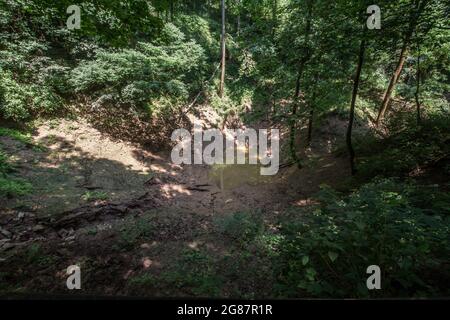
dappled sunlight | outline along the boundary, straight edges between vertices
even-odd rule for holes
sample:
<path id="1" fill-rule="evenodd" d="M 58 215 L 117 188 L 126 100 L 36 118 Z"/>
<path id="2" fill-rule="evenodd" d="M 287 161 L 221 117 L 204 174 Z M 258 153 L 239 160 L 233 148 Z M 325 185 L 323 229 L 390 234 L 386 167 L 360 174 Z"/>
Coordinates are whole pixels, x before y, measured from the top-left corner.
<path id="1" fill-rule="evenodd" d="M 172 198 L 175 197 L 180 194 L 187 195 L 191 195 L 191 192 L 184 187 L 185 186 L 174 184 L 163 184 L 161 187 L 161 189 L 166 197 L 168 198 Z"/>
<path id="2" fill-rule="evenodd" d="M 151 165 L 150 166 L 151 170 L 155 172 L 162 173 L 168 173 L 167 169 L 163 167 L 160 165 L 153 164 Z"/>
<path id="3" fill-rule="evenodd" d="M 294 201 L 293 204 L 295 206 L 304 207 L 309 206 L 313 204 L 317 204 L 318 202 L 313 200 L 309 198 L 307 199 L 302 199 Z"/>

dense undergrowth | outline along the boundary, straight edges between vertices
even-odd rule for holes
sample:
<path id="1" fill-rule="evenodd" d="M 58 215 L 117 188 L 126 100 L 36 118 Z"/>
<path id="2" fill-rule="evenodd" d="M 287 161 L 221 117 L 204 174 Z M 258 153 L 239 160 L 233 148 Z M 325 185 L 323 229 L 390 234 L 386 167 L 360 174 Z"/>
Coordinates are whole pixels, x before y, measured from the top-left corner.
<path id="1" fill-rule="evenodd" d="M 441 191 L 437 186 L 418 186 L 413 183 L 402 182 L 391 179 L 382 179 L 366 184 L 347 196 L 340 195 L 328 188 L 324 188 L 319 195 L 320 205 L 309 214 L 298 217 L 298 222 L 290 221 L 282 225 L 281 233 L 283 238 L 279 245 L 280 255 L 278 260 L 280 285 L 279 290 L 283 296 L 301 296 L 305 291 L 308 295 L 317 296 L 342 297 L 371 297 L 446 296 L 449 292 L 445 284 L 449 279 L 448 266 L 449 226 L 450 211 L 448 208 L 449 194 Z M 365 284 L 366 268 L 370 265 L 382 265 L 383 291 L 379 293 L 368 291 Z"/>

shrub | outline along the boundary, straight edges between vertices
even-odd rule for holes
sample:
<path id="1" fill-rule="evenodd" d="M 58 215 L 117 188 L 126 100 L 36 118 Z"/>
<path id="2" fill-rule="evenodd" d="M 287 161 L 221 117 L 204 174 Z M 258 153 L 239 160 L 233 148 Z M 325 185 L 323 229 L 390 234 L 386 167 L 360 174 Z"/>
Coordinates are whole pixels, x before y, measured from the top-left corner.
<path id="1" fill-rule="evenodd" d="M 172 288 L 175 287 L 187 291 L 196 296 L 207 297 L 216 297 L 220 295 L 221 287 L 222 289 L 223 280 L 221 276 L 217 274 L 214 258 L 205 252 L 198 251 L 189 249 L 185 249 L 174 265 L 176 265 L 170 271 L 163 273 L 161 277 L 163 281 L 168 283 Z"/>
<path id="2" fill-rule="evenodd" d="M 261 234 L 264 228 L 263 222 L 258 213 L 251 214 L 243 212 L 238 212 L 231 215 L 227 215 L 223 217 L 216 219 L 216 224 L 219 231 L 220 232 L 240 245 L 244 245 L 254 239 L 257 235 Z"/>
<path id="3" fill-rule="evenodd" d="M 279 292 L 281 296 L 359 297 L 380 296 L 389 297 L 448 295 L 448 289 L 445 284 L 450 278 L 446 264 L 450 242 L 448 208 L 437 207 L 433 209 L 419 206 L 425 196 L 417 197 L 419 190 L 415 185 L 397 182 L 389 179 L 366 184 L 349 196 L 343 197 L 326 187 L 320 193 L 321 204 L 305 222 L 284 224 L 282 230 L 285 239 L 279 246 Z M 381 282 L 382 290 L 369 291 L 366 287 L 366 268 L 370 265 L 379 265 L 382 271 Z"/>
<path id="4" fill-rule="evenodd" d="M 124 221 L 120 228 L 120 236 L 119 241 L 123 248 L 131 248 L 135 246 L 137 241 L 143 237 L 147 237 L 151 235 L 154 231 L 154 223 L 152 217 L 144 216 L 136 219 L 131 217 L 124 220 Z"/>
<path id="5" fill-rule="evenodd" d="M 359 141 L 356 152 L 359 156 L 358 170 L 361 177 L 372 177 L 377 175 L 386 176 L 401 176 L 406 175 L 415 169 L 428 166 L 441 159 L 447 158 L 450 151 L 449 142 L 450 133 L 448 123 L 450 122 L 450 118 L 448 114 L 437 114 L 423 120 L 422 126 L 418 126 L 410 121 L 406 122 L 402 121 L 400 127 L 395 128 L 388 138 L 384 139 L 376 139 L 372 138 L 372 142 L 365 137 Z"/>
<path id="6" fill-rule="evenodd" d="M 26 181 L 22 179 L 14 179 L 6 176 L 0 176 L 0 198 L 9 197 L 7 198 L 13 197 L 22 196 L 27 194 L 31 192 L 32 188 L 31 184 Z"/>
<path id="7" fill-rule="evenodd" d="M 186 99 L 191 85 L 197 79 L 199 70 L 194 70 L 194 66 L 201 67 L 203 59 L 205 59 L 203 49 L 194 41 L 181 42 L 184 35 L 173 24 L 167 24 L 164 29 L 160 41 L 155 41 L 156 44 L 148 43 L 139 43 L 135 49 L 112 50 L 103 49 L 98 51 L 94 60 L 84 61 L 71 72 L 71 78 L 70 82 L 76 92 L 87 93 L 97 97 L 99 102 L 105 95 L 110 95 L 110 100 L 114 99 L 114 103 L 143 109 L 147 105 L 153 105 L 163 97 L 169 98 L 172 103 Z M 195 77 L 193 71 L 197 71 Z"/>
<path id="8" fill-rule="evenodd" d="M 14 170 L 13 166 L 9 163 L 7 155 L 0 149 L 0 198 L 9 198 L 17 196 L 21 196 L 29 193 L 32 188 L 31 184 L 26 181 L 22 179 L 16 178 L 11 177 L 10 175 Z"/>

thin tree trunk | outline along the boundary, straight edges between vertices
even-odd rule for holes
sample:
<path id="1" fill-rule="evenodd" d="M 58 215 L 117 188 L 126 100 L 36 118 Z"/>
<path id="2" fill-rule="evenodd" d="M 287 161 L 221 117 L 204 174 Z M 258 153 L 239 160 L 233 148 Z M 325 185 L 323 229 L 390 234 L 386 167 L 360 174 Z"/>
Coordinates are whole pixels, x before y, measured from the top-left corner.
<path id="1" fill-rule="evenodd" d="M 226 37 L 225 30 L 225 0 L 221 0 L 221 4 L 222 22 L 221 43 L 221 74 L 219 91 L 219 95 L 222 99 L 224 91 L 225 71 L 225 63 L 226 53 L 225 48 L 225 35 Z"/>
<path id="2" fill-rule="evenodd" d="M 237 36 L 241 35 L 240 34 L 240 23 L 241 25 L 240 18 L 240 14 L 238 14 L 237 19 Z"/>
<path id="3" fill-rule="evenodd" d="M 349 121 L 347 130 L 346 135 L 346 142 L 349 154 L 351 173 L 353 176 L 356 172 L 355 161 L 354 162 L 355 157 L 355 153 L 352 144 L 352 131 L 354 119 L 356 99 L 357 99 L 358 90 L 362 68 L 363 64 L 366 45 L 365 46 L 366 40 L 364 34 L 360 44 L 360 47 L 358 59 L 358 63 L 355 76 L 353 87 L 352 97 L 350 110 Z"/>
<path id="4" fill-rule="evenodd" d="M 296 119 L 299 100 L 300 94 L 300 80 L 302 76 L 304 67 L 303 61 L 300 65 L 297 78 L 293 104 L 291 115 L 290 134 L 290 152 L 292 160 L 296 163 L 297 163 L 299 169 L 302 167 L 299 159 L 296 152 L 295 142 L 296 130 Z"/>
<path id="5" fill-rule="evenodd" d="M 397 64 L 396 68 L 391 78 L 387 89 L 384 95 L 382 104 L 380 109 L 376 120 L 376 121 L 377 126 L 382 118 L 383 118 L 386 111 L 390 102 L 393 90 L 396 84 L 403 69 L 404 63 L 406 59 L 407 48 L 407 44 L 406 40 L 404 44 L 402 47 L 400 54 L 399 60 Z"/>
<path id="6" fill-rule="evenodd" d="M 241 35 L 240 34 L 241 21 L 240 12 L 241 8 L 240 6 L 241 0 L 237 0 L 238 7 L 237 24 L 237 36 Z"/>
<path id="7" fill-rule="evenodd" d="M 277 0 L 271 0 L 273 1 L 272 6 L 272 38 L 275 34 L 275 32 L 277 25 L 277 15 L 278 5 Z"/>
<path id="8" fill-rule="evenodd" d="M 416 80 L 416 85 L 415 98 L 416 104 L 417 120 L 417 124 L 420 125 L 421 123 L 421 107 L 419 95 L 420 93 L 420 46 L 418 43 L 418 52 L 417 61 Z"/>
<path id="9" fill-rule="evenodd" d="M 429 0 L 418 0 L 416 4 L 416 10 L 412 12 L 410 19 L 410 23 L 404 39 L 403 44 L 397 66 L 391 78 L 387 89 L 383 97 L 383 101 L 378 114 L 376 121 L 377 127 L 383 118 L 388 107 L 390 102 L 392 93 L 395 86 L 403 69 L 403 66 L 406 59 L 409 44 L 421 14 L 425 8 Z"/>
<path id="10" fill-rule="evenodd" d="M 311 146 L 312 136 L 312 130 L 314 114 L 314 105 L 311 105 L 310 107 L 310 111 L 308 125 L 307 145 L 307 146 Z"/>
<path id="11" fill-rule="evenodd" d="M 300 95 L 300 86 L 305 64 L 309 60 L 310 52 L 308 45 L 311 31 L 311 27 L 312 13 L 313 5 L 312 0 L 308 1 L 308 16 L 305 28 L 306 46 L 304 56 L 300 61 L 296 82 L 293 106 L 292 106 L 290 130 L 290 152 L 292 160 L 297 164 L 300 169 L 302 167 L 299 159 L 296 153 L 295 143 L 296 129 L 296 118 L 298 106 Z"/>
<path id="12" fill-rule="evenodd" d="M 313 121 L 314 117 L 315 105 L 316 95 L 317 91 L 315 86 L 316 86 L 318 79 L 318 73 L 316 73 L 314 80 L 314 85 L 313 92 L 310 104 L 310 108 L 308 124 L 308 125 L 307 146 L 311 146 L 312 137 Z"/>

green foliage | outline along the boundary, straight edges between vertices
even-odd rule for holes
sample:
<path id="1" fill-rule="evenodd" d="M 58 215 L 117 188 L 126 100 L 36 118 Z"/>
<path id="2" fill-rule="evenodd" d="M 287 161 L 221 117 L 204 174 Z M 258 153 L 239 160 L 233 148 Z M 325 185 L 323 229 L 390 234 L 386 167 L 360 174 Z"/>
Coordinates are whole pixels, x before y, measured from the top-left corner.
<path id="1" fill-rule="evenodd" d="M 85 201 L 91 201 L 102 200 L 106 200 L 110 197 L 109 196 L 106 192 L 100 191 L 87 191 L 80 197 Z"/>
<path id="2" fill-rule="evenodd" d="M 138 240 L 144 237 L 150 236 L 154 231 L 154 225 L 152 217 L 145 216 L 137 218 L 129 218 L 125 220 L 120 228 L 120 237 L 119 241 L 122 247 L 127 248 L 131 248 L 135 247 Z"/>
<path id="3" fill-rule="evenodd" d="M 96 105 L 112 101 L 116 104 L 120 104 L 140 108 L 149 107 L 151 111 L 157 111 L 158 105 L 163 97 L 169 100 L 163 107 L 170 107 L 174 102 L 187 100 L 188 93 L 192 88 L 191 83 L 195 81 L 204 57 L 203 49 L 193 41 L 184 42 L 182 33 L 173 24 L 166 24 L 158 45 L 140 42 L 136 49 L 125 49 L 114 51 L 102 49 L 97 51 L 94 60 L 85 61 L 72 71 L 70 82 L 76 92 L 86 93 L 97 97 Z"/>
<path id="4" fill-rule="evenodd" d="M 153 286 L 157 283 L 158 280 L 152 275 L 147 273 L 146 273 L 132 277 L 129 281 L 130 286 L 140 288 L 144 287 Z"/>
<path id="5" fill-rule="evenodd" d="M 425 197 L 422 190 L 415 185 L 400 183 L 388 179 L 376 181 L 363 186 L 348 197 L 339 195 L 329 188 L 324 187 L 319 196 L 321 204 L 305 222 L 285 224 L 282 229 L 285 240 L 279 247 L 279 288 L 281 296 L 366 297 L 381 295 L 385 297 L 448 295 L 448 289 L 439 281 L 440 276 L 448 280 L 450 276 L 445 267 L 448 246 L 450 245 L 449 222 L 449 210 L 440 206 L 431 208 L 423 201 Z M 366 287 L 366 268 L 372 264 L 379 265 L 382 271 L 382 292 L 370 292 Z M 439 270 L 439 277 L 432 270 Z"/>
<path id="6" fill-rule="evenodd" d="M 29 246 L 25 252 L 25 259 L 26 263 L 31 264 L 37 265 L 42 267 L 46 267 L 51 265 L 54 264 L 58 257 L 54 256 L 45 254 L 44 250 L 43 249 L 40 244 L 34 243 Z"/>
<path id="7" fill-rule="evenodd" d="M 12 175 L 15 170 L 14 165 L 10 163 L 9 157 L 0 147 L 0 199 L 16 197 L 22 196 L 30 193 L 32 189 L 32 185 L 24 179 L 17 178 Z M 24 138 L 17 131 L 9 129 L 1 128 L 0 135 L 6 135 L 5 133 L 18 136 Z"/>
<path id="8" fill-rule="evenodd" d="M 142 139 L 145 144 L 168 138 L 173 127 L 179 127 L 182 109 L 201 89 L 204 93 L 197 102 L 213 107 L 221 117 L 245 115 L 246 120 L 285 129 L 287 124 L 299 129 L 311 118 L 316 129 L 329 114 L 347 117 L 359 47 L 364 38 L 366 47 L 356 107 L 357 125 L 362 124 L 364 132 L 377 112 L 402 47 L 406 49 L 406 59 L 382 130 L 386 137 L 363 137 L 355 146 L 359 178 L 407 176 L 439 165 L 440 173 L 449 174 L 449 116 L 450 32 L 445 26 L 448 21 L 448 7 L 443 0 L 377 1 L 382 10 L 382 30 L 365 30 L 366 8 L 373 2 L 340 0 L 231 1 L 227 2 L 225 97 L 218 97 L 218 75 L 206 83 L 220 59 L 220 5 L 219 1 L 119 0 L 2 0 L 0 4 L 0 117 L 20 122 L 43 116 L 58 116 L 72 106 L 88 114 L 89 120 L 100 130 L 122 139 Z M 298 297 L 310 296 L 325 297 L 418 296 L 449 295 L 445 285 L 449 279 L 445 257 L 449 247 L 448 227 L 450 195 L 440 191 L 438 186 L 419 186 L 390 180 L 376 180 L 345 196 L 324 187 L 318 206 L 297 220 L 283 221 L 281 231 L 266 228 L 260 214 L 240 212 L 217 218 L 215 229 L 232 242 L 232 253 L 224 255 L 225 272 L 211 256 L 198 251 L 187 250 L 169 272 L 162 274 L 163 281 L 181 291 L 200 296 L 218 296 L 226 282 L 218 273 L 240 281 L 233 290 L 252 299 L 261 290 L 272 291 L 264 279 L 272 279 L 270 259 L 275 263 L 279 284 L 277 293 L 281 296 Z M 13 197 L 31 193 L 31 184 L 15 176 L 15 169 L 7 154 L 0 149 L 0 198 Z M 138 241 L 154 234 L 154 222 L 148 217 L 126 220 L 120 227 L 119 245 L 132 250 Z M 371 264 L 381 265 L 383 291 L 371 293 L 365 288 L 366 267 Z M 66 30 L 67 6 L 80 5 L 82 14 L 81 30 Z M 0 127 L 0 135 L 11 137 L 29 146 L 33 146 L 30 135 Z M 143 274 L 129 280 L 132 287 L 153 287 L 153 275 Z M 41 250 L 33 245 L 28 252 L 28 263 L 48 263 L 52 258 L 40 259 Z M 107 200 L 108 194 L 88 190 L 82 197 L 83 201 Z M 413 115 L 416 95 L 422 104 L 422 123 L 418 125 Z M 312 156 L 303 170 L 318 169 L 320 161 Z M 419 3 L 426 3 L 423 12 L 418 12 Z"/>
<path id="9" fill-rule="evenodd" d="M 175 23 L 183 32 L 183 33 L 191 38 L 202 47 L 212 62 L 216 62 L 216 59 L 211 59 L 212 58 L 217 56 L 219 51 L 219 43 L 216 38 L 211 29 L 215 26 L 213 21 L 204 18 L 196 15 L 189 15 L 181 14 L 176 17 Z"/>
<path id="10" fill-rule="evenodd" d="M 134 46 L 141 39 L 155 38 L 162 26 L 161 20 L 150 13 L 154 10 L 147 0 L 130 1 L 98 0 L 88 3 L 80 1 L 62 1 L 54 2 L 43 0 L 7 0 L 1 3 L 0 71 L 0 115 L 5 118 L 20 121 L 28 120 L 35 116 L 48 115 L 56 115 L 65 109 L 68 97 L 72 96 L 72 88 L 67 81 L 69 72 L 76 60 L 92 56 L 93 51 L 100 46 L 107 47 Z M 79 5 L 82 13 L 82 28 L 71 32 L 64 27 L 68 5 Z"/>
<path id="11" fill-rule="evenodd" d="M 196 296 L 205 297 L 215 297 L 219 295 L 223 280 L 216 272 L 212 257 L 199 251 L 193 250 L 185 250 L 174 266 L 177 266 L 172 270 L 163 274 L 162 277 L 164 281 L 177 288 L 181 288 L 185 287 L 190 288 L 191 292 Z"/>
<path id="12" fill-rule="evenodd" d="M 21 131 L 15 129 L 0 127 L 0 136 L 7 136 L 15 139 L 16 140 L 21 142 L 26 145 L 31 145 L 33 144 L 30 133 L 25 133 Z"/>
<path id="13" fill-rule="evenodd" d="M 450 122 L 449 114 L 435 114 L 424 120 L 420 126 L 416 126 L 412 118 L 408 123 L 403 120 L 395 125 L 389 137 L 382 139 L 373 138 L 360 140 L 356 146 L 357 153 L 360 155 L 358 167 L 360 177 L 372 177 L 378 175 L 387 176 L 403 176 L 423 167 L 432 166 L 437 162 L 448 157 L 450 150 L 450 130 L 448 125 Z"/>
<path id="14" fill-rule="evenodd" d="M 32 189 L 32 185 L 24 179 L 14 178 L 9 177 L 2 174 L 0 177 L 0 198 L 6 197 L 8 198 L 22 196 L 30 193 Z"/>
<path id="15" fill-rule="evenodd" d="M 60 110 L 64 104 L 61 94 L 64 89 L 65 76 L 66 68 L 59 65 L 49 57 L 44 54 L 48 51 L 48 45 L 32 40 L 4 41 L 5 49 L 2 49 L 2 38 L 0 40 L 0 114 L 5 118 L 17 121 L 26 120 L 33 116 L 54 114 Z"/>
<path id="16" fill-rule="evenodd" d="M 216 223 L 218 231 L 228 237 L 239 245 L 243 245 L 249 242 L 254 239 L 257 235 L 261 234 L 264 229 L 263 222 L 258 212 L 251 214 L 244 212 L 238 212 L 231 215 L 227 215 L 216 219 Z"/>

